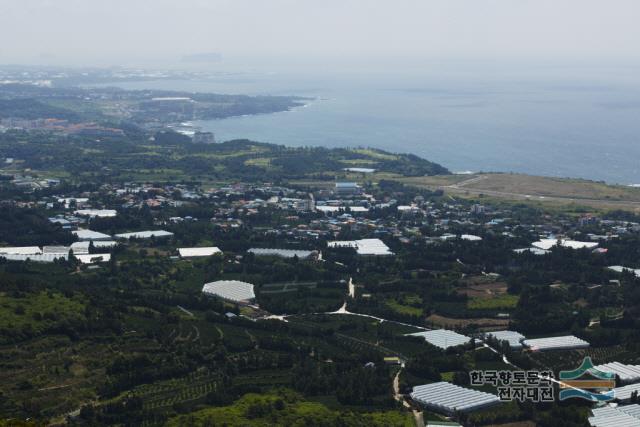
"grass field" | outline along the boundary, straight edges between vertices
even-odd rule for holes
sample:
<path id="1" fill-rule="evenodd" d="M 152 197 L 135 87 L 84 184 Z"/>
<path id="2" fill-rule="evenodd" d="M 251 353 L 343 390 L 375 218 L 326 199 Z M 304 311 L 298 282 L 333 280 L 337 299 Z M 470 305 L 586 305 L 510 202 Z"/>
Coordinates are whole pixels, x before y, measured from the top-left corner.
<path id="1" fill-rule="evenodd" d="M 401 177 L 395 179 L 403 183 L 429 189 L 443 189 L 446 193 L 456 196 L 474 198 L 481 196 L 498 199 L 537 202 L 547 205 L 580 205 L 604 209 L 617 209 L 640 210 L 640 189 L 621 185 L 610 185 L 600 182 L 578 179 L 547 177 L 519 174 L 492 173 L 490 174 L 458 175 L 428 176 L 424 177 Z"/>

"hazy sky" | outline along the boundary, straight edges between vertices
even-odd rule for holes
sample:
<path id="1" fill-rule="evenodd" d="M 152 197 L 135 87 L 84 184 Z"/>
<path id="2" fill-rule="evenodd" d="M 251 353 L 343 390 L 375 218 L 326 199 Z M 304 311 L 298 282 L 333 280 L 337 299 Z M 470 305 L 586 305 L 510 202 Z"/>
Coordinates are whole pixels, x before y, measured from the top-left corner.
<path id="1" fill-rule="evenodd" d="M 428 60 L 449 59 L 512 59 L 614 60 L 636 62 L 640 56 L 640 1 L 636 0 L 0 0 L 0 63 L 48 63 L 78 65 L 133 65 L 139 63 L 174 63 L 184 54 L 219 51 L 227 62 L 276 61 L 310 63 L 330 61 L 334 64 L 371 61 L 383 63 L 392 59 Z"/>

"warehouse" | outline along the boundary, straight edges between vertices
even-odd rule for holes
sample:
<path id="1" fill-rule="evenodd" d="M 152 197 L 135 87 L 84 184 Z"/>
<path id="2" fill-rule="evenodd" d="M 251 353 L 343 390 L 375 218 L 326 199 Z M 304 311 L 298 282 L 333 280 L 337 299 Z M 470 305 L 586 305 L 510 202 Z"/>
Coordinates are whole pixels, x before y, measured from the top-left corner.
<path id="1" fill-rule="evenodd" d="M 466 344 L 470 342 L 471 338 L 457 333 L 453 331 L 442 329 L 437 330 L 432 330 L 409 334 L 409 336 L 415 336 L 424 338 L 429 343 L 444 350 L 448 348 Z"/>
<path id="2" fill-rule="evenodd" d="M 437 382 L 437 383 L 415 386 L 410 396 L 415 401 L 426 408 L 449 415 L 452 415 L 458 412 L 468 412 L 485 408 L 499 404 L 501 402 L 498 396 L 492 394 L 457 386 L 447 382 Z"/>
<path id="3" fill-rule="evenodd" d="M 544 338 L 524 340 L 523 344 L 531 350 L 534 351 L 562 350 L 587 348 L 591 345 L 586 341 L 572 335 L 564 336 Z"/>
<path id="4" fill-rule="evenodd" d="M 207 295 L 220 297 L 220 298 L 237 303 L 248 304 L 255 300 L 254 286 L 252 284 L 240 281 L 232 280 L 223 280 L 219 281 L 208 283 L 203 286 L 202 292 Z"/>

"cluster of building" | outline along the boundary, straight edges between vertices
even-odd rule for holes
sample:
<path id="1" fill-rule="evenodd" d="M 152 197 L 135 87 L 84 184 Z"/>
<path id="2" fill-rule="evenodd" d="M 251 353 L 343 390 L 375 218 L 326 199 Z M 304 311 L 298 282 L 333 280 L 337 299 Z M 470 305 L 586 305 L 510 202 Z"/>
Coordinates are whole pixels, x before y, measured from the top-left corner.
<path id="1" fill-rule="evenodd" d="M 42 118 L 34 119 L 10 118 L 0 118 L 0 131 L 15 130 L 38 131 L 43 131 L 59 133 L 67 135 L 73 135 L 95 137 L 121 137 L 125 135 L 122 129 L 107 127 L 91 122 L 73 123 L 67 120 L 55 118 Z"/>

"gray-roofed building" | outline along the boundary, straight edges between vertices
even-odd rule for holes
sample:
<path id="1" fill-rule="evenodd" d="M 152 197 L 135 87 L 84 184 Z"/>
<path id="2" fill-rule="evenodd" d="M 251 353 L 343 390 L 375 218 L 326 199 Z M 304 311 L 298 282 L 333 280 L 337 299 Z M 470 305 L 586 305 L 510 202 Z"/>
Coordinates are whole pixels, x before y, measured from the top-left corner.
<path id="1" fill-rule="evenodd" d="M 353 182 L 336 182 L 335 187 L 335 192 L 339 194 L 355 194 L 359 193 L 361 189 L 359 185 L 357 183 Z"/>
<path id="2" fill-rule="evenodd" d="M 437 383 L 415 386 L 410 396 L 415 401 L 426 408 L 449 415 L 452 415 L 457 412 L 469 412 L 485 408 L 499 404 L 501 402 L 498 396 L 492 394 L 457 386 L 447 382 L 437 382 Z"/>

